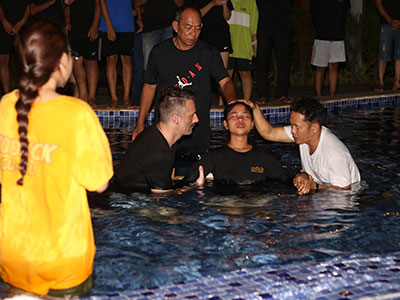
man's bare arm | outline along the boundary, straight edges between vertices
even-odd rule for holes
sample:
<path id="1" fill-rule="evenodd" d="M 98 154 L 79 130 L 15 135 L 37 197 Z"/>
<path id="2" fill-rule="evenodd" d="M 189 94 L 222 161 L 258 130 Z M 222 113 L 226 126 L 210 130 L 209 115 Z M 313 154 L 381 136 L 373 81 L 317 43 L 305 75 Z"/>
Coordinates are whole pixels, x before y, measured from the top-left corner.
<path id="1" fill-rule="evenodd" d="M 146 117 L 149 111 L 152 104 L 157 87 L 157 84 L 150 84 L 144 83 L 141 96 L 139 112 L 137 123 L 137 124 L 135 128 L 132 133 L 132 140 L 134 140 L 139 133 L 144 129 Z"/>
<path id="2" fill-rule="evenodd" d="M 108 6 L 107 8 L 106 0 L 100 0 L 100 6 L 101 12 L 104 18 L 106 24 L 107 30 L 107 36 L 110 41 L 115 41 L 116 39 L 116 34 L 109 15 Z"/>
<path id="3" fill-rule="evenodd" d="M 297 174 L 293 181 L 294 186 L 297 188 L 299 194 L 302 195 L 307 194 L 312 190 L 317 191 L 319 190 L 332 189 L 339 190 L 337 189 L 344 190 L 349 190 L 351 187 L 351 185 L 344 186 L 342 187 L 330 185 L 317 185 L 317 184 L 312 177 L 312 176 L 303 171 L 303 172 Z"/>
<path id="4" fill-rule="evenodd" d="M 245 99 L 241 99 L 237 101 L 244 102 L 252 108 L 253 112 L 254 121 L 258 132 L 264 139 L 276 142 L 283 142 L 288 143 L 293 142 L 287 134 L 282 126 L 278 127 L 273 127 L 269 122 L 264 116 L 261 110 L 258 105 L 253 102 Z"/>
<path id="5" fill-rule="evenodd" d="M 50 1 L 47 1 L 42 4 L 38 5 L 34 4 L 30 4 L 30 11 L 32 15 L 35 15 L 46 9 L 50 6 L 54 4 L 57 1 L 53 0 L 48 0 Z"/>
<path id="6" fill-rule="evenodd" d="M 221 88 L 221 90 L 228 104 L 236 99 L 236 91 L 233 83 L 229 77 L 226 77 L 219 81 L 219 84 Z"/>

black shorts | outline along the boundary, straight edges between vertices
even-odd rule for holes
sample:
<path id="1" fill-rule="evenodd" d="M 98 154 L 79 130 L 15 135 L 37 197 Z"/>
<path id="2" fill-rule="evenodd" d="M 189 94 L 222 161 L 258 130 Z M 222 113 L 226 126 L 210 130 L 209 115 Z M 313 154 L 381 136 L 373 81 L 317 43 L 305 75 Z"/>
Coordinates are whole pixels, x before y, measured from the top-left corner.
<path id="1" fill-rule="evenodd" d="M 133 56 L 134 42 L 134 32 L 116 32 L 116 40 L 113 42 L 108 39 L 106 32 L 99 32 L 99 37 L 101 45 L 102 53 L 102 57 L 110 56 L 115 54 L 122 55 Z"/>
<path id="2" fill-rule="evenodd" d="M 228 64 L 228 70 L 235 69 L 241 71 L 251 71 L 255 69 L 255 65 L 253 61 L 251 60 L 241 58 L 237 58 L 229 57 Z"/>
<path id="3" fill-rule="evenodd" d="M 229 30 L 227 31 L 222 30 L 218 30 L 214 28 L 210 28 L 207 30 L 203 30 L 201 36 L 200 34 L 200 39 L 214 46 L 218 49 L 218 52 L 227 52 L 232 53 L 233 51 L 231 43 L 230 35 Z"/>
<path id="4" fill-rule="evenodd" d="M 76 52 L 86 60 L 97 60 L 98 58 L 99 44 L 98 39 L 91 41 L 88 36 L 88 29 L 84 28 L 77 27 L 73 27 L 69 33 L 69 38 L 71 49 Z"/>
<path id="5" fill-rule="evenodd" d="M 0 54 L 10 54 L 13 50 L 13 44 L 15 36 L 10 35 L 5 32 L 3 28 L 0 28 Z"/>

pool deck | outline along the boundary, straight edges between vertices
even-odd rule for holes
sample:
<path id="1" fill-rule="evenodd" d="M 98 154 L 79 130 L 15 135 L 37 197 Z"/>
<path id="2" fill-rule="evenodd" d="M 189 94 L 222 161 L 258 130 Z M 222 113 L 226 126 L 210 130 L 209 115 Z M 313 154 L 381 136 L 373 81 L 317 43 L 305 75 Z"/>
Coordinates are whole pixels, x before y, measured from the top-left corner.
<path id="1" fill-rule="evenodd" d="M 329 112 L 333 109 L 346 109 L 346 107 L 354 107 L 355 105 L 374 104 L 381 101 L 386 102 L 390 105 L 392 101 L 400 95 L 400 91 L 393 91 L 389 89 L 384 92 L 374 92 L 372 87 L 359 87 L 353 86 L 346 89 L 343 88 L 343 92 L 333 96 L 325 96 L 317 98 L 327 107 Z M 116 108 L 110 108 L 107 104 L 99 104 L 95 109 L 104 128 L 125 128 L 129 130 L 135 127 L 138 115 L 138 109 L 129 109 L 121 106 Z M 263 113 L 269 120 L 273 124 L 287 122 L 287 118 L 290 113 L 290 105 L 276 100 L 272 100 L 265 105 L 261 106 Z M 213 105 L 210 110 L 210 127 L 218 127 L 222 126 L 223 116 L 223 107 Z M 292 93 L 291 98 L 295 99 L 299 97 L 313 97 L 313 90 L 310 88 L 297 89 Z M 147 116 L 147 124 L 152 124 L 154 117 L 154 113 L 152 110 Z M 212 104 L 216 102 L 215 94 L 213 94 Z M 103 103 L 105 100 L 103 93 Z"/>
<path id="2" fill-rule="evenodd" d="M 369 85 L 348 85 L 338 86 L 337 93 L 335 96 L 330 96 L 326 95 L 326 87 L 323 92 L 323 96 L 316 98 L 322 102 L 323 102 L 347 98 L 364 97 L 374 97 L 384 95 L 400 94 L 400 90 L 394 92 L 388 84 L 385 87 L 384 92 L 375 92 L 374 90 L 375 86 Z M 96 110 L 128 110 L 122 106 L 122 95 L 121 86 L 118 86 L 119 105 L 117 108 L 111 109 L 109 105 L 111 101 L 108 94 L 107 88 L 103 86 L 100 86 L 97 94 L 97 106 Z M 290 87 L 289 92 L 289 99 L 295 99 L 301 97 L 315 97 L 313 86 L 303 86 L 301 87 Z M 289 106 L 287 104 L 280 102 L 273 98 L 264 106 L 268 107 Z M 211 98 L 211 109 L 215 110 L 223 109 L 217 105 L 217 99 L 215 94 L 212 94 Z M 252 100 L 258 100 L 255 89 L 253 89 L 253 93 Z M 237 94 L 238 98 L 242 97 L 238 89 Z"/>

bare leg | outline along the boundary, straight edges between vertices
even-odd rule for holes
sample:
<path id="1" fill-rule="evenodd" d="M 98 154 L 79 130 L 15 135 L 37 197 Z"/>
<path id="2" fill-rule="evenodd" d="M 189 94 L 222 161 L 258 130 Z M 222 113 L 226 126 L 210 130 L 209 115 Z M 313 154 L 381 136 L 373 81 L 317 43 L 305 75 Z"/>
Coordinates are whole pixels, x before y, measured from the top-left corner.
<path id="1" fill-rule="evenodd" d="M 324 75 L 326 68 L 327 67 L 316 67 L 315 74 L 315 92 L 317 97 L 321 96 L 321 93 L 323 85 L 324 79 Z"/>
<path id="2" fill-rule="evenodd" d="M 108 56 L 106 60 L 106 72 L 108 85 L 111 97 L 111 106 L 115 108 L 118 104 L 118 99 L 116 90 L 117 86 L 117 67 L 118 55 L 116 54 L 114 55 Z"/>
<path id="3" fill-rule="evenodd" d="M 124 105 L 129 107 L 130 105 L 130 101 L 129 94 L 131 89 L 132 77 L 132 56 L 126 55 L 121 55 L 122 69 L 122 81 L 124 89 Z"/>
<path id="4" fill-rule="evenodd" d="M 384 61 L 379 61 L 378 64 L 378 74 L 379 86 L 383 88 L 384 86 L 384 75 L 387 63 Z"/>
<path id="5" fill-rule="evenodd" d="M 395 76 L 394 81 L 393 90 L 396 90 L 400 88 L 400 60 L 395 60 Z"/>
<path id="6" fill-rule="evenodd" d="M 339 63 L 329 63 L 329 88 L 330 94 L 331 96 L 336 94 L 337 85 L 338 79 L 338 67 Z"/>
<path id="7" fill-rule="evenodd" d="M 227 70 L 229 77 L 232 79 L 234 71 L 234 69 L 231 69 Z"/>
<path id="8" fill-rule="evenodd" d="M 130 56 L 125 55 L 121 55 L 122 69 L 123 89 L 123 97 L 124 105 L 129 107 L 130 105 L 130 92 L 132 77 L 132 57 Z"/>
<path id="9" fill-rule="evenodd" d="M 98 68 L 98 62 L 95 60 L 84 60 L 87 77 L 88 91 L 88 99 L 89 103 L 93 106 L 96 105 L 96 94 L 98 82 L 99 75 Z"/>
<path id="10" fill-rule="evenodd" d="M 79 95 L 78 97 L 83 100 L 87 101 L 88 97 L 88 94 L 86 80 L 86 73 L 85 68 L 83 64 L 83 57 L 79 57 L 78 61 L 74 61 L 74 67 L 73 65 L 75 79 L 78 89 Z"/>
<path id="11" fill-rule="evenodd" d="M 225 68 L 226 70 L 228 66 L 229 55 L 229 52 L 220 52 L 221 57 Z M 223 99 L 220 93 L 219 96 L 219 101 L 218 105 L 223 107 L 224 103 Z"/>
<path id="12" fill-rule="evenodd" d="M 8 93 L 10 90 L 11 89 L 10 84 L 9 64 L 9 54 L 1 54 L 0 57 L 0 77 L 1 87 L 3 91 L 4 94 Z"/>
<path id="13" fill-rule="evenodd" d="M 240 77 L 241 77 L 243 96 L 244 98 L 250 100 L 251 98 L 253 83 L 251 72 L 252 71 L 239 71 Z"/>

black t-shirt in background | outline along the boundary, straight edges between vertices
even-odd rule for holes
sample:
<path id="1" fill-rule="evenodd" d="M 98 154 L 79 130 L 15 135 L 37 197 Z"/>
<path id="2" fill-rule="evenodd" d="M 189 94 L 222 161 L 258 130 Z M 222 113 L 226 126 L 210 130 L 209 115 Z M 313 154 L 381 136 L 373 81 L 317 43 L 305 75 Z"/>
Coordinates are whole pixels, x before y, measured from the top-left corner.
<path id="1" fill-rule="evenodd" d="M 61 0 L 56 0 L 56 2 L 47 8 L 40 12 L 32 16 L 33 19 L 42 19 L 51 21 L 63 27 L 64 27 L 65 22 L 64 21 L 64 17 L 61 2 Z M 49 0 L 29 0 L 30 4 L 40 5 L 48 1 Z"/>
<path id="2" fill-rule="evenodd" d="M 191 135 L 182 137 L 178 143 L 180 148 L 194 149 L 194 153 L 203 152 L 207 149 L 210 136 L 210 109 L 211 87 L 211 78 L 217 82 L 228 76 L 220 55 L 217 49 L 199 40 L 193 48 L 185 51 L 177 49 L 174 44 L 173 39 L 169 39 L 154 46 L 150 53 L 147 68 L 145 75 L 145 83 L 150 84 L 157 84 L 157 92 L 155 98 L 156 122 L 158 117 L 158 91 L 164 86 L 168 84 L 183 85 L 189 85 L 195 88 L 195 101 L 199 122 L 195 127 Z"/>
<path id="3" fill-rule="evenodd" d="M 345 30 L 346 16 L 350 7 L 350 0 L 310 0 L 310 9 L 312 21 L 316 29 L 316 39 L 322 40 L 335 41 L 345 40 Z"/>
<path id="4" fill-rule="evenodd" d="M 382 4 L 389 16 L 394 20 L 400 20 L 400 1 L 398 0 L 382 0 Z M 388 24 L 386 20 L 383 16 L 380 15 L 380 18 L 381 24 Z"/>
<path id="5" fill-rule="evenodd" d="M 28 0 L 0 0 L 0 6 L 2 7 L 4 15 L 8 21 L 9 22 L 14 25 L 22 19 L 24 15 L 26 8 L 28 4 Z"/>
<path id="6" fill-rule="evenodd" d="M 74 3 L 70 5 L 70 19 L 71 25 L 72 27 L 76 26 L 89 29 L 93 23 L 95 4 L 95 0 L 79 0 L 74 2 Z"/>
<path id="7" fill-rule="evenodd" d="M 257 7 L 259 12 L 259 16 L 258 29 L 263 32 L 286 32 L 292 30 L 292 8 L 293 0 L 257 0 Z"/>
<path id="8" fill-rule="evenodd" d="M 149 32 L 160 29 L 170 26 L 175 18 L 176 11 L 177 7 L 175 4 L 174 0 L 148 0 L 144 6 L 144 9 L 142 17 L 144 26 L 143 32 Z"/>

